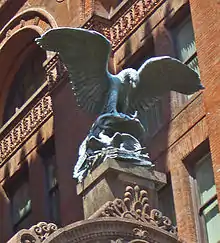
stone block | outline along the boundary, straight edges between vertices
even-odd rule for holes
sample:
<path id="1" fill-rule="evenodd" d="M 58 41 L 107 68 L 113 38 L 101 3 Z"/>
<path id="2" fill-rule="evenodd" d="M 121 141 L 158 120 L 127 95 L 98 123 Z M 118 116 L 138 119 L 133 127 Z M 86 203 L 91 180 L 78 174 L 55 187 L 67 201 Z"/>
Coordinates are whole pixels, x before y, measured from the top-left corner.
<path id="1" fill-rule="evenodd" d="M 90 173 L 87 176 L 82 182 L 77 185 L 77 194 L 82 196 L 83 201 L 84 217 L 87 218 L 91 216 L 94 213 L 103 205 L 108 201 L 112 201 L 116 198 L 122 198 L 125 190 L 126 186 L 131 185 L 137 185 L 144 189 L 148 191 L 150 204 L 153 208 L 158 206 L 157 194 L 157 190 L 166 184 L 166 175 L 162 173 L 156 171 L 143 166 L 135 165 L 128 162 L 122 161 L 118 161 L 114 159 L 107 159 Z"/>

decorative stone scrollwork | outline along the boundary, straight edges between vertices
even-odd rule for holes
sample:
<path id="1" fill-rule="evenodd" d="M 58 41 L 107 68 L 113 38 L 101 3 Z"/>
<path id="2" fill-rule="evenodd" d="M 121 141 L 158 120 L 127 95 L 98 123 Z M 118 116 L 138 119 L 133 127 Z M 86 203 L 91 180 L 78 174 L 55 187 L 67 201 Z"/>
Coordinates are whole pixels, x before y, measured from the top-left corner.
<path id="1" fill-rule="evenodd" d="M 16 233 L 8 242 L 9 243 L 41 243 L 48 239 L 48 237 L 58 229 L 56 225 L 53 223 L 52 223 L 41 222 L 36 225 L 33 226 L 29 229 L 23 229 Z"/>
<path id="2" fill-rule="evenodd" d="M 88 243 L 179 243 L 176 236 L 163 231 L 157 227 L 137 221 L 133 220 L 134 221 L 123 218 L 117 218 L 109 217 L 107 218 L 99 218 L 87 220 L 79 221 L 58 230 L 57 231 L 57 227 L 51 227 L 51 224 L 44 223 L 40 223 L 37 225 L 32 227 L 28 230 L 22 230 L 17 233 L 8 243 L 40 243 L 44 242 L 53 243 L 61 242 Z"/>
<path id="3" fill-rule="evenodd" d="M 143 230 L 139 228 L 134 228 L 133 231 L 135 235 L 142 239 L 150 238 L 149 237 L 149 232 L 147 230 Z"/>
<path id="4" fill-rule="evenodd" d="M 150 208 L 147 191 L 143 190 L 140 190 L 139 186 L 132 187 L 128 186 L 125 191 L 124 199 L 116 199 L 108 204 L 105 208 L 101 213 L 101 217 L 116 217 L 132 219 L 143 222 L 146 222 L 158 227 L 175 235 L 177 234 L 177 228 L 172 225 L 172 221 L 168 217 L 164 216 L 159 210 Z M 137 233 L 141 233 L 138 230 Z"/>
<path id="5" fill-rule="evenodd" d="M 41 222 L 36 225 L 32 226 L 30 229 L 30 231 L 33 231 L 37 236 L 40 240 L 42 242 L 50 235 L 58 229 L 58 227 L 53 223 L 49 223 Z"/>
<path id="6" fill-rule="evenodd" d="M 138 237 L 139 238 L 141 238 L 137 240 L 133 240 L 129 243 L 140 242 L 144 242 L 157 243 L 157 241 L 153 239 L 153 238 L 149 232 L 147 231 L 149 230 L 143 229 L 141 228 L 143 227 L 137 227 L 139 228 L 134 228 L 133 231 L 134 235 Z"/>

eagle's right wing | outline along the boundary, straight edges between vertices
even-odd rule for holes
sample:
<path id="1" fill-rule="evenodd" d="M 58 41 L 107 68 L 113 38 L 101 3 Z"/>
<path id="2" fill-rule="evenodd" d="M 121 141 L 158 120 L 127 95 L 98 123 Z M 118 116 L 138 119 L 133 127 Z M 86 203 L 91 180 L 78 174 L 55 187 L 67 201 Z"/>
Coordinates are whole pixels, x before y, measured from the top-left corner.
<path id="1" fill-rule="evenodd" d="M 102 111 L 106 99 L 110 84 L 111 74 L 107 71 L 108 59 L 111 49 L 110 42 L 102 35 L 97 32 L 78 28 L 55 28 L 57 29 L 52 29 L 45 33 L 42 37 L 37 39 L 37 43 L 45 50 L 58 52 L 63 62 L 66 66 L 68 70 L 71 84 L 77 99 L 78 104 L 83 108 L 90 112 L 99 113 Z"/>

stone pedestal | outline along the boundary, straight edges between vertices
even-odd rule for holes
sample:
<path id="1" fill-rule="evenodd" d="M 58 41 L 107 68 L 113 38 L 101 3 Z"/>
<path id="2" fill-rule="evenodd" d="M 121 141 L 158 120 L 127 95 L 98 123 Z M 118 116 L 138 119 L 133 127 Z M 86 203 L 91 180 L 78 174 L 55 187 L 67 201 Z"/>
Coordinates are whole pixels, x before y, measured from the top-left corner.
<path id="1" fill-rule="evenodd" d="M 87 175 L 83 182 L 77 185 L 77 194 L 82 196 L 83 200 L 84 214 L 85 219 L 88 218 L 98 210 L 102 206 L 108 201 L 112 201 L 116 198 L 123 198 L 126 186 L 131 185 L 137 185 L 144 189 L 148 191 L 149 204 L 156 209 L 158 207 L 157 192 L 162 186 L 166 184 L 166 175 L 164 174 L 148 168 L 147 167 L 134 165 L 128 162 L 123 162 L 112 159 L 108 159 Z"/>
<path id="2" fill-rule="evenodd" d="M 95 169 L 85 178 L 83 182 L 77 185 L 78 194 L 83 197 L 84 211 L 86 219 L 66 226 L 63 228 L 57 229 L 56 225 L 49 223 L 42 222 L 33 226 L 28 230 L 24 229 L 18 232 L 8 243 L 34 242 L 37 243 L 72 242 L 79 243 L 83 242 L 88 243 L 104 243 L 108 242 L 117 243 L 132 243 L 136 242 L 149 243 L 179 243 L 177 233 L 176 227 L 172 224 L 171 220 L 156 208 L 157 200 L 157 190 L 166 183 L 166 179 L 165 174 L 150 170 L 145 167 L 132 165 L 127 162 L 122 162 L 112 159 L 108 159 Z"/>

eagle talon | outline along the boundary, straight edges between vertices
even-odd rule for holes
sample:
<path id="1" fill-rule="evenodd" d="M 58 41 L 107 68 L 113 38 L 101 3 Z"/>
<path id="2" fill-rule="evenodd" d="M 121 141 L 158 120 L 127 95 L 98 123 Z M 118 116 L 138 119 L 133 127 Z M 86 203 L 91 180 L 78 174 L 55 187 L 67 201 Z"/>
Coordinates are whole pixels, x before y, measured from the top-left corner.
<path id="1" fill-rule="evenodd" d="M 136 119 L 138 115 L 138 111 L 135 111 L 133 115 L 131 113 L 131 117 L 134 119 Z"/>

